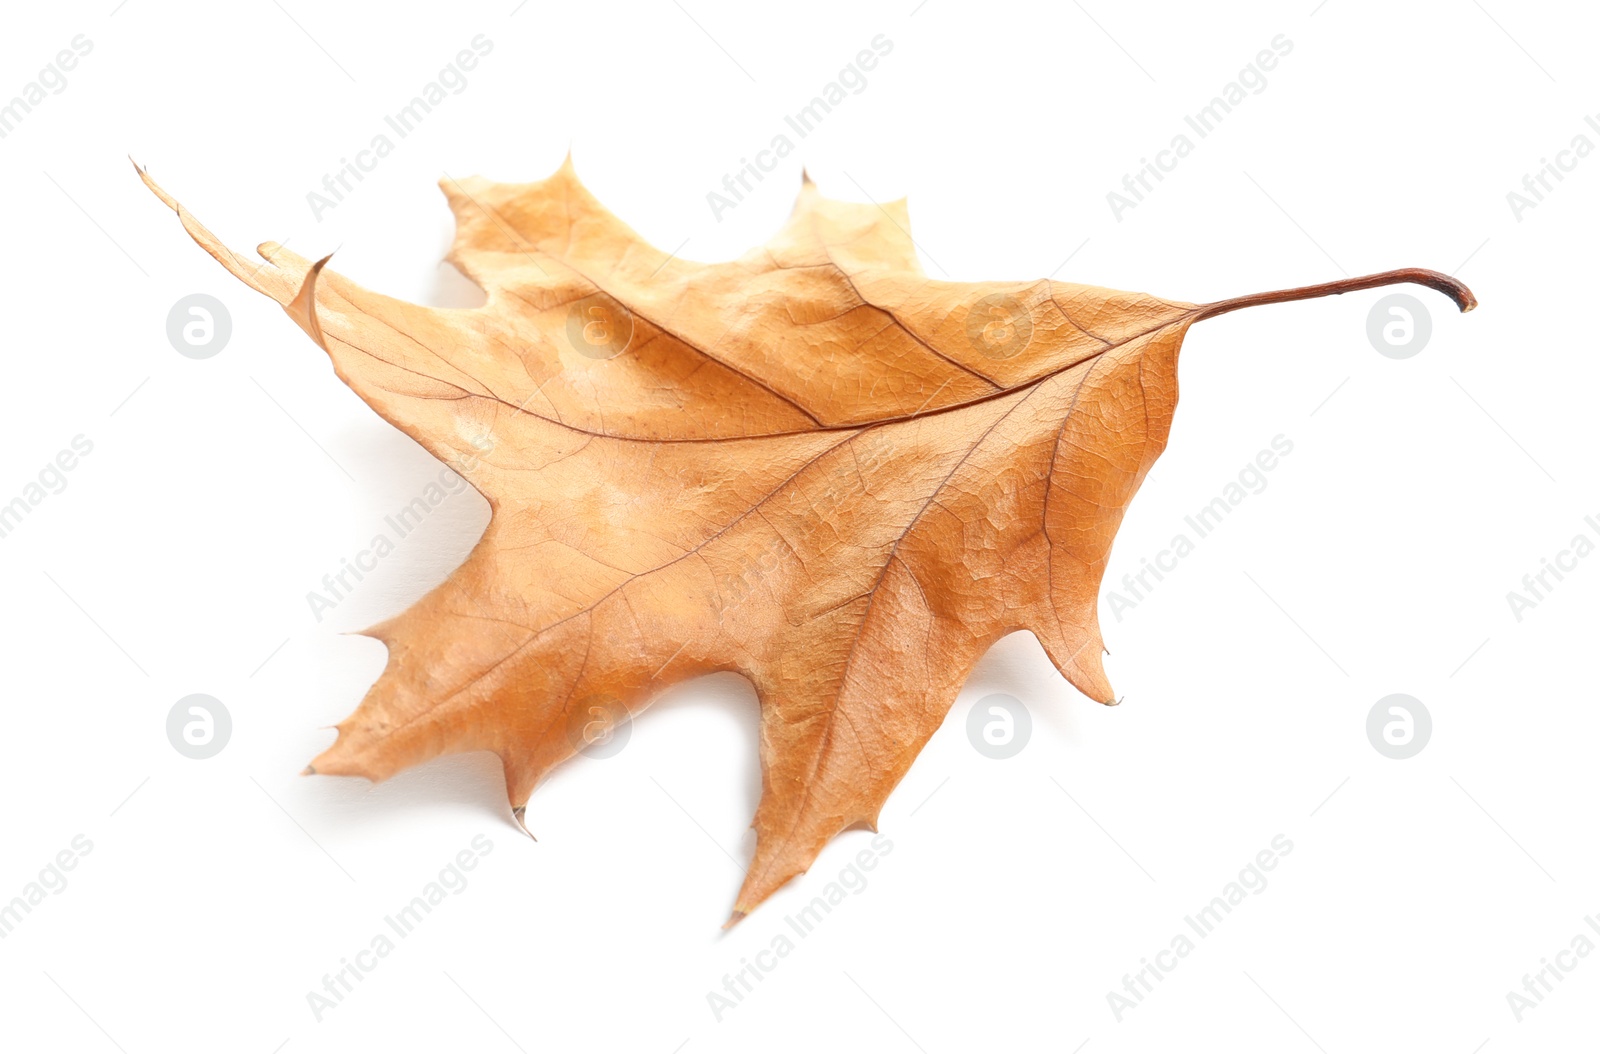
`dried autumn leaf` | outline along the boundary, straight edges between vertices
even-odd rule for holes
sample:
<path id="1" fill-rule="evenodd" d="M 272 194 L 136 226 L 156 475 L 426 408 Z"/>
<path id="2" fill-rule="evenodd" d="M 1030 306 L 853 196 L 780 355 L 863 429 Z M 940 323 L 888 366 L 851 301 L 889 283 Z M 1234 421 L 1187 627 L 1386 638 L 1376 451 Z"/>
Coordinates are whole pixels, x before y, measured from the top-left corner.
<path id="1" fill-rule="evenodd" d="M 387 420 L 467 475 L 493 508 L 490 526 L 462 567 L 403 614 L 366 632 L 388 645 L 388 666 L 312 770 L 380 779 L 443 754 L 487 749 L 499 755 L 516 817 L 544 775 L 585 746 L 590 723 L 640 711 L 663 686 L 703 673 L 733 669 L 753 681 L 761 706 L 762 798 L 753 823 L 759 840 L 733 915 L 737 919 L 810 864 L 828 840 L 853 824 L 874 827 L 882 804 L 946 714 L 976 660 L 1002 635 L 1031 630 L 1061 673 L 1088 697 L 1111 705 L 1095 602 L 1113 539 L 1128 503 L 1165 445 L 1177 398 L 1176 355 L 1191 323 L 1242 307 L 1415 281 L 1446 293 L 1465 311 L 1476 303 L 1464 285 L 1435 271 L 1407 270 L 1200 305 L 1067 283 L 934 282 L 920 271 L 902 201 L 882 207 L 826 200 L 807 179 L 790 222 L 765 246 L 727 264 L 691 264 L 649 246 L 582 188 L 569 163 L 547 180 L 527 185 L 443 181 L 458 229 L 449 258 L 488 294 L 473 310 L 427 308 L 380 296 L 269 242 L 262 266 L 238 257 L 141 172 L 199 243 L 244 283 L 279 302 L 329 355 L 339 377 Z"/>

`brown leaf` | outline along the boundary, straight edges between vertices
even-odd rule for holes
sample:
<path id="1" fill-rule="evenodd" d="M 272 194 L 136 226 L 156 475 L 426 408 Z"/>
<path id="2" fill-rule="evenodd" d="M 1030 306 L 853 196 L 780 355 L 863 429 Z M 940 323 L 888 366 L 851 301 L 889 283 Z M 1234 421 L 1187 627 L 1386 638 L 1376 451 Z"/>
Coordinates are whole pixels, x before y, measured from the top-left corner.
<path id="1" fill-rule="evenodd" d="M 921 273 L 902 201 L 883 207 L 826 200 L 807 179 L 790 222 L 765 246 L 727 264 L 690 264 L 649 246 L 582 188 L 569 163 L 546 181 L 523 185 L 443 181 L 458 229 L 449 258 L 488 294 L 481 308 L 428 309 L 375 294 L 280 247 L 261 245 L 264 266 L 237 257 L 146 177 L 199 243 L 246 284 L 278 301 L 329 355 L 339 377 L 387 420 L 467 476 L 493 507 L 491 524 L 463 566 L 401 616 L 366 631 L 389 647 L 387 668 L 313 770 L 379 779 L 446 753 L 489 749 L 499 755 L 517 818 L 538 782 L 610 721 L 639 711 L 667 684 L 727 669 L 748 676 L 760 697 L 763 794 L 754 822 L 759 841 L 733 916 L 737 919 L 811 863 L 828 840 L 851 825 L 875 826 L 883 803 L 943 719 L 974 663 L 1002 635 L 1030 630 L 1064 676 L 1090 698 L 1111 705 L 1095 602 L 1114 536 L 1129 502 L 1165 445 L 1177 398 L 1177 351 L 1191 323 L 1237 308 L 1411 281 L 1444 291 L 1465 311 L 1475 303 L 1463 285 L 1434 271 L 1406 270 L 1201 306 L 1062 282 L 953 283 Z"/>

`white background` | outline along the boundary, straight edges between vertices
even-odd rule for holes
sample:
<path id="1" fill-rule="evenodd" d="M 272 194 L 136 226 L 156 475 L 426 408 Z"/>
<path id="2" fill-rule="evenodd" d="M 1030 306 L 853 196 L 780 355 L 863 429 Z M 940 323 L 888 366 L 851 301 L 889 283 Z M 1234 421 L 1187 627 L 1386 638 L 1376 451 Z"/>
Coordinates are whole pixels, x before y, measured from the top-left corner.
<path id="1" fill-rule="evenodd" d="M 0 546 L 8 690 L 0 749 L 0 901 L 16 896 L 79 833 L 94 849 L 0 944 L 4 1047 L 85 1051 L 612 1050 L 1159 1051 L 1208 1046 L 1284 1051 L 1577 1049 L 1595 1042 L 1600 955 L 1589 957 L 1518 1023 L 1506 999 L 1597 914 L 1594 648 L 1600 560 L 1588 559 L 1519 623 L 1505 596 L 1600 513 L 1591 461 L 1597 159 L 1586 159 L 1519 221 L 1505 197 L 1600 111 L 1593 11 L 1575 3 L 1310 1 L 1299 3 L 760 5 L 715 2 L 399 4 L 106 1 L 10 9 L 0 41 L 0 97 L 9 97 L 81 32 L 94 50 L 0 145 L 6 368 L 0 502 L 16 497 L 77 434 L 94 450 Z M 422 488 L 438 465 L 347 391 L 297 327 L 200 252 L 127 164 L 132 155 L 237 250 L 275 239 L 377 290 L 427 303 L 470 304 L 473 290 L 439 262 L 451 235 L 441 176 L 542 179 L 570 149 L 582 179 L 649 241 L 695 260 L 727 259 L 768 238 L 788 212 L 803 161 L 826 194 L 860 201 L 906 196 L 929 273 L 964 280 L 1057 277 L 1197 302 L 1414 264 L 1460 274 L 1483 303 L 1467 316 L 1427 290 L 1432 342 L 1404 362 L 1377 355 L 1365 330 L 1380 291 L 1227 315 L 1190 333 L 1171 445 L 1127 514 L 1106 583 L 1138 569 L 1280 432 L 1294 453 L 1134 611 L 1102 614 L 1119 709 L 1074 693 L 1025 635 L 997 645 L 881 815 L 893 852 L 720 1023 L 706 1000 L 871 840 L 847 833 L 801 878 L 727 933 L 759 785 L 753 693 L 734 677 L 679 686 L 638 721 L 621 755 L 569 764 L 533 796 L 530 841 L 510 823 L 498 766 L 487 754 L 442 760 L 383 784 L 296 775 L 383 668 L 381 644 L 340 634 L 399 612 L 460 562 L 488 518 L 477 495 L 453 498 L 320 624 L 305 597 Z M 305 197 L 480 32 L 494 52 L 345 202 L 315 221 Z M 716 222 L 705 197 L 879 33 L 894 51 L 750 198 Z M 319 1023 L 305 999 L 479 833 L 494 844 L 470 880 Z M 1116 221 L 1105 197 L 1280 33 L 1294 51 L 1143 203 Z M 1250 898 L 1119 1023 L 1106 999 L 1281 832 L 1294 848 Z M 1390 761 L 1367 742 L 1367 711 L 1394 691 L 1417 696 L 1433 715 L 1433 738 L 1416 758 Z M 998 691 L 1027 703 L 1034 735 L 1014 760 L 985 759 L 964 734 L 972 703 Z M 192 362 L 167 343 L 167 311 L 195 291 L 227 304 L 234 336 L 217 358 Z M 167 743 L 167 711 L 195 691 L 223 700 L 235 727 L 221 755 L 194 762 Z"/>

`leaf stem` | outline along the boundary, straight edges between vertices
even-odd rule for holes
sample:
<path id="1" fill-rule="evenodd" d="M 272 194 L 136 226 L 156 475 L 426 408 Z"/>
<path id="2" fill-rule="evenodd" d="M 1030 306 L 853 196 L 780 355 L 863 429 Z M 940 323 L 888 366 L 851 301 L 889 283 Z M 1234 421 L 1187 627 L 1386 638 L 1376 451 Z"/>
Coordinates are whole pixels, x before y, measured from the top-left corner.
<path id="1" fill-rule="evenodd" d="M 1462 312 L 1470 311 L 1478 305 L 1476 299 L 1468 287 L 1457 279 L 1436 271 L 1420 268 L 1406 268 L 1313 285 L 1248 295 L 1219 301 L 1201 306 L 1194 319 L 1198 321 L 1248 307 L 1310 299 L 1402 283 L 1420 284 L 1436 290 L 1451 298 Z"/>

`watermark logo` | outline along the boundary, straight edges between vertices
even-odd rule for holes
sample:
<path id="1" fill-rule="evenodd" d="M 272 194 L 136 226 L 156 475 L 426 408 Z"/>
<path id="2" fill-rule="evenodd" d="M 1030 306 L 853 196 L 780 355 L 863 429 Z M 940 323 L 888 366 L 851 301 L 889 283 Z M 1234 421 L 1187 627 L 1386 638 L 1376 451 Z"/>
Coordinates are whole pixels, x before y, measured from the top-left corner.
<path id="1" fill-rule="evenodd" d="M 25 485 L 18 496 L 0 506 L 0 538 L 8 537 L 34 509 L 52 495 L 59 494 L 68 486 L 67 474 L 77 467 L 80 459 L 93 451 L 95 445 L 85 435 L 79 434 L 70 441 L 70 449 L 61 449 L 54 459 L 44 464 L 36 478 Z"/>
<path id="2" fill-rule="evenodd" d="M 732 568 L 717 575 L 718 594 L 716 599 L 719 621 L 725 621 L 752 595 L 766 578 L 781 569 L 786 561 L 820 531 L 831 531 L 837 523 L 840 511 L 861 492 L 831 477 L 820 492 L 793 489 L 788 494 L 792 532 L 783 536 L 773 531 L 759 550 L 739 553 Z M 870 430 L 849 442 L 860 477 L 865 478 L 885 465 L 896 451 L 895 443 L 880 430 Z"/>
<path id="3" fill-rule="evenodd" d="M 1294 844 L 1285 834 L 1276 835 L 1209 902 L 1183 919 L 1183 927 L 1173 934 L 1167 945 L 1141 961 L 1140 968 L 1123 975 L 1121 990 L 1107 990 L 1105 1002 L 1119 1025 L 1128 1013 L 1137 1008 L 1178 965 L 1197 950 L 1198 942 L 1209 937 L 1235 909 L 1269 887 L 1267 873 L 1273 871 L 1294 850 Z"/>
<path id="4" fill-rule="evenodd" d="M 186 757 L 196 760 L 208 759 L 217 755 L 225 748 L 231 737 L 231 716 L 225 705 L 215 698 L 204 694 L 192 694 L 181 699 L 173 705 L 167 716 L 166 727 L 167 736 L 173 748 Z"/>
<path id="5" fill-rule="evenodd" d="M 1006 359 L 1022 352 L 1031 342 L 1033 331 L 1032 319 L 1029 310 L 1015 298 L 1006 294 L 995 293 L 982 298 L 968 309 L 964 327 L 967 340 L 973 348 L 992 359 Z"/>
<path id="6" fill-rule="evenodd" d="M 183 297 L 174 304 L 167 317 L 166 326 L 169 342 L 179 354 L 191 359 L 200 360 L 211 358 L 221 352 L 227 344 L 231 335 L 231 316 L 224 303 L 209 294 L 197 293 Z"/>
<path id="7" fill-rule="evenodd" d="M 631 343 L 634 333 L 634 321 L 632 313 L 622 304 L 605 292 L 597 292 L 572 303 L 567 312 L 566 332 L 569 344 L 581 354 L 594 359 L 610 359 L 624 352 Z"/>
<path id="8" fill-rule="evenodd" d="M 1417 298 L 1405 293 L 1393 293 L 1380 298 L 1370 310 L 1367 319 L 1367 336 L 1374 349 L 1386 357 L 1398 360 L 1410 358 L 1421 352 L 1427 344 L 1431 335 L 1431 316 L 1425 305 Z"/>
<path id="9" fill-rule="evenodd" d="M 0 940 L 9 937 L 19 924 L 50 896 L 63 892 L 68 886 L 67 872 L 75 869 L 83 858 L 92 852 L 94 845 L 83 833 L 72 838 L 68 846 L 60 851 L 39 870 L 35 879 L 26 883 L 20 893 L 7 902 L 0 903 Z"/>
<path id="10" fill-rule="evenodd" d="M 1195 552 L 1199 542 L 1217 530 L 1229 515 L 1251 495 L 1262 493 L 1268 486 L 1268 476 L 1294 448 L 1293 442 L 1280 433 L 1237 473 L 1235 480 L 1228 482 L 1218 495 L 1191 515 L 1184 517 L 1185 530 L 1176 533 L 1167 547 L 1156 552 L 1153 557 L 1142 557 L 1139 571 L 1123 575 L 1120 591 L 1114 588 L 1105 592 L 1102 599 L 1107 603 L 1116 621 L 1121 623 L 1126 613 L 1145 601 L 1168 574 L 1178 569 L 1180 560 Z"/>
<path id="11" fill-rule="evenodd" d="M 1196 149 L 1197 142 L 1211 135 L 1231 113 L 1251 95 L 1260 95 L 1269 85 L 1268 75 L 1294 48 L 1294 42 L 1281 33 L 1270 40 L 1270 49 L 1262 49 L 1212 100 L 1192 114 L 1185 114 L 1183 120 L 1186 131 L 1180 131 L 1172 137 L 1167 147 L 1155 152 L 1154 161 L 1147 157 L 1140 157 L 1140 167 L 1124 176 L 1119 190 L 1108 191 L 1106 198 L 1114 219 L 1121 223 L 1125 214 L 1144 202 L 1162 181 L 1178 167 L 1179 163 Z"/>
<path id="12" fill-rule="evenodd" d="M 859 95 L 868 87 L 867 72 L 874 70 L 879 62 L 894 50 L 894 42 L 882 33 L 870 40 L 870 49 L 863 49 L 839 71 L 835 79 L 826 83 L 809 103 L 795 112 L 784 116 L 785 129 L 772 137 L 767 148 L 756 152 L 755 159 L 740 158 L 740 167 L 723 178 L 720 190 L 708 191 L 706 198 L 714 219 L 720 222 L 724 214 L 739 205 L 768 174 L 776 170 L 780 161 L 795 150 L 795 141 L 787 133 L 792 131 L 797 139 L 804 140 L 838 107 L 852 94 Z"/>
<path id="13" fill-rule="evenodd" d="M 1397 760 L 1403 760 L 1416 756 L 1425 748 L 1431 737 L 1432 727 L 1431 714 L 1420 700 L 1406 694 L 1392 694 L 1379 700 L 1369 711 L 1366 724 L 1368 738 L 1375 750 L 1386 757 Z"/>
<path id="14" fill-rule="evenodd" d="M 1540 569 L 1524 575 L 1521 584 L 1524 591 L 1512 590 L 1507 592 L 1507 603 L 1516 622 L 1521 622 L 1526 612 L 1548 598 L 1558 584 L 1565 580 L 1565 575 L 1578 569 L 1580 560 L 1596 551 L 1596 541 L 1587 534 L 1582 532 L 1573 536 L 1568 547 L 1557 552 L 1553 559 L 1542 556 Z M 1596 537 L 1600 537 L 1600 521 L 1593 515 L 1585 517 L 1584 525 L 1594 532 Z"/>
<path id="15" fill-rule="evenodd" d="M 1021 753 L 1031 737 L 1032 724 L 1030 712 L 1018 698 L 1004 694 L 992 694 L 978 701 L 969 711 L 966 726 L 967 735 L 972 747 L 985 757 L 998 760 L 1009 759 Z"/>
<path id="16" fill-rule="evenodd" d="M 587 758 L 600 759 L 614 757 L 624 749 L 631 735 L 630 715 L 625 706 L 614 697 L 606 695 L 593 695 L 582 701 L 569 715 L 566 728 L 567 738 L 575 751 Z"/>
<path id="17" fill-rule="evenodd" d="M 4 139 L 16 129 L 28 115 L 51 95 L 58 95 L 65 91 L 69 83 L 66 74 L 75 69 L 81 59 L 92 52 L 95 43 L 83 34 L 79 34 L 70 39 L 69 48 L 64 48 L 9 100 L 0 99 L 0 139 Z"/>
<path id="18" fill-rule="evenodd" d="M 341 157 L 339 167 L 324 176 L 320 190 L 307 191 L 306 200 L 314 219 L 319 222 L 323 214 L 335 208 L 388 156 L 396 149 L 396 145 L 414 132 L 426 118 L 452 95 L 459 95 L 469 87 L 468 72 L 493 51 L 494 43 L 482 33 L 471 38 L 470 48 L 463 48 L 405 105 L 383 118 L 384 129 L 373 136 L 365 148 L 355 151 L 355 158 Z"/>
<path id="19" fill-rule="evenodd" d="M 1595 142 L 1583 131 L 1572 138 L 1568 146 L 1556 152 L 1554 161 L 1545 156 L 1540 159 L 1540 167 L 1533 172 L 1524 175 L 1520 189 L 1507 192 L 1506 198 L 1514 218 L 1518 223 L 1522 222 L 1526 213 L 1536 208 L 1581 162 L 1595 150 Z M 1585 115 L 1584 120 L 1588 130 L 1600 135 L 1600 122 L 1595 115 Z"/>
<path id="20" fill-rule="evenodd" d="M 1555 989 L 1556 984 L 1562 981 L 1596 950 L 1595 937 L 1580 930 L 1570 940 L 1568 946 L 1557 951 L 1553 956 L 1541 958 L 1541 969 L 1523 975 L 1522 991 L 1511 990 L 1506 993 L 1507 1004 L 1517 1023 L 1522 1023 L 1527 1012 L 1538 1007 Z M 1600 936 L 1600 917 L 1589 915 L 1582 921 L 1594 935 Z"/>
<path id="21" fill-rule="evenodd" d="M 449 498 L 470 488 L 464 474 L 475 470 L 481 462 L 477 453 L 455 459 L 454 467 L 441 468 L 435 482 L 430 481 L 418 496 L 384 520 L 386 530 L 376 533 L 367 546 L 341 561 L 341 568 L 322 577 L 322 590 L 313 589 L 305 594 L 308 606 L 316 621 L 320 623 L 326 612 L 331 611 L 351 595 L 365 576 L 378 568 L 379 562 L 396 550 L 398 542 L 417 529 L 429 515 Z M 473 442 L 480 452 L 490 452 L 494 446 L 492 436 L 485 436 Z"/>
<path id="22" fill-rule="evenodd" d="M 399 943 L 413 934 L 424 919 L 452 896 L 459 896 L 470 885 L 467 873 L 476 869 L 483 858 L 490 855 L 494 847 L 487 835 L 479 834 L 471 839 L 470 846 L 461 850 L 405 905 L 383 918 L 383 925 L 364 946 L 348 957 L 341 958 L 340 967 L 323 975 L 321 988 L 308 990 L 304 998 L 318 1025 L 388 958 L 397 950 Z"/>
<path id="23" fill-rule="evenodd" d="M 849 898 L 864 891 L 868 885 L 868 876 L 895 847 L 886 835 L 876 834 L 867 848 L 863 849 L 807 904 L 783 919 L 784 928 L 776 931 L 766 943 L 751 955 L 741 958 L 739 968 L 724 974 L 720 990 L 708 990 L 706 1001 L 715 1021 L 719 1024 L 743 1003 L 770 974 L 799 947 L 799 942 L 809 937 L 832 912 Z"/>

